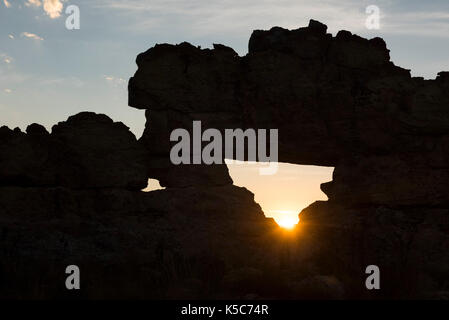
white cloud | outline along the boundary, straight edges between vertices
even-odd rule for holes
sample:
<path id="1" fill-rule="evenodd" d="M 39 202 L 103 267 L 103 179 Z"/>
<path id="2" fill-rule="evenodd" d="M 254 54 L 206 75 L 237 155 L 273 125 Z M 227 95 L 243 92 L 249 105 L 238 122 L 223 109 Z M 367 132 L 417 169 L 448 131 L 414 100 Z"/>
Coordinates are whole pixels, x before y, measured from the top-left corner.
<path id="1" fill-rule="evenodd" d="M 14 39 L 14 36 L 11 34 L 10 34 L 8 36 L 10 39 Z"/>
<path id="2" fill-rule="evenodd" d="M 3 90 L 5 91 L 4 92 L 8 94 L 12 92 L 12 90 L 8 88 L 7 88 Z"/>
<path id="3" fill-rule="evenodd" d="M 42 3 L 41 2 L 40 0 L 29 0 L 24 4 L 27 6 L 31 6 L 40 7 Z"/>
<path id="4" fill-rule="evenodd" d="M 43 0 L 43 8 L 44 10 L 51 19 L 53 19 L 58 18 L 61 14 L 63 7 L 63 5 L 61 1 L 59 0 Z"/>
<path id="5" fill-rule="evenodd" d="M 22 36 L 36 40 L 44 40 L 43 38 L 35 34 L 27 32 L 23 32 L 22 35 Z"/>
<path id="6" fill-rule="evenodd" d="M 3 0 L 4 4 L 6 7 L 6 8 L 10 8 L 11 6 L 11 5 L 7 0 Z"/>

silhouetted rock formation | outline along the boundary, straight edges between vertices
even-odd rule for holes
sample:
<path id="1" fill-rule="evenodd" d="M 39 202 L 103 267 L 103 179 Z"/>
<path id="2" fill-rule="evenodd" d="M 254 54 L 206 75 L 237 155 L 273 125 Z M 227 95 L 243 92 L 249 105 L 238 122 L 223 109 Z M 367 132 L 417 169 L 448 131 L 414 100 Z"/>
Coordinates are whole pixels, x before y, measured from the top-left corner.
<path id="1" fill-rule="evenodd" d="M 186 185 L 181 174 L 172 180 L 178 179 L 177 187 L 147 193 L 139 191 L 148 185 L 147 151 L 137 140 L 124 124 L 114 122 L 105 115 L 83 112 L 53 126 L 51 134 L 41 125 L 31 124 L 25 132 L 0 127 L 0 298 L 51 298 L 71 296 L 64 286 L 66 265 L 76 264 L 81 268 L 83 276 L 83 290 L 73 296 L 88 298 L 165 298 L 235 297 L 234 285 L 240 286 L 231 275 L 240 268 L 255 266 L 264 261 L 263 265 L 269 266 L 276 261 L 268 248 L 272 241 L 266 236 L 276 227 L 272 219 L 266 219 L 259 205 L 255 203 L 253 194 L 244 188 L 233 186 L 229 176 L 220 176 L 216 185 Z"/>
<path id="2" fill-rule="evenodd" d="M 114 123 L 109 117 L 88 112 L 83 112 L 71 117 L 65 122 L 61 122 L 54 126 L 50 135 L 45 128 L 37 124 L 28 126 L 26 135 L 19 130 L 13 131 L 4 126 L 0 130 L 0 185 L 37 187 L 38 186 L 55 187 L 62 186 L 75 189 L 84 188 L 111 188 L 115 187 L 136 190 L 141 190 L 147 186 L 148 176 L 145 161 L 145 150 L 140 147 L 135 137 L 123 123 Z"/>
<path id="3" fill-rule="evenodd" d="M 201 120 L 204 128 L 279 128 L 279 161 L 292 163 L 335 166 L 333 181 L 321 186 L 329 198 L 329 202 L 315 204 L 301 214 L 304 224 L 321 225 L 325 230 L 315 244 L 323 250 L 327 244 L 328 262 L 320 260 L 317 253 L 312 259 L 343 277 L 362 273 L 367 264 L 378 264 L 390 279 L 389 286 L 398 288 L 411 281 L 406 275 L 421 275 L 414 283 L 417 291 L 403 289 L 402 294 L 429 294 L 443 288 L 436 285 L 449 274 L 449 264 L 447 260 L 449 192 L 449 78 L 447 72 L 441 72 L 435 80 L 412 78 L 409 71 L 396 66 L 391 62 L 385 42 L 379 38 L 368 40 L 341 30 L 335 37 L 326 33 L 327 27 L 312 19 L 308 27 L 290 31 L 277 27 L 267 31 L 254 31 L 249 42 L 249 53 L 241 58 L 230 48 L 216 44 L 213 49 L 201 49 L 186 43 L 175 45 L 157 45 L 137 57 L 138 70 L 129 83 L 129 106 L 148 110 L 147 119 L 151 124 L 153 112 L 161 127 L 156 137 L 168 142 L 170 130 L 182 126 L 189 129 L 193 120 Z M 141 138 L 145 141 L 154 138 L 150 128 Z M 400 296 L 400 292 L 386 291 L 391 296 Z M 331 259 L 342 262 L 332 266 Z M 364 279 L 357 278 L 359 288 Z M 435 243 L 441 243 L 441 248 L 435 248 Z M 338 265 L 346 270 L 336 270 Z"/>
<path id="4" fill-rule="evenodd" d="M 396 66 L 391 61 L 384 41 L 379 38 L 367 40 L 343 30 L 334 37 L 326 33 L 327 26 L 312 20 L 309 27 L 290 31 L 276 27 L 268 31 L 254 31 L 249 43 L 249 54 L 240 58 L 232 49 L 219 45 L 205 51 L 186 43 L 178 45 L 157 45 L 137 57 L 138 70 L 129 83 L 129 104 L 134 107 L 148 109 L 147 118 L 150 123 L 154 111 L 157 126 L 165 126 L 154 136 L 147 130 L 142 139 L 150 140 L 155 137 L 168 143 L 171 130 L 178 127 L 190 128 L 193 120 L 201 120 L 204 128 L 279 128 L 279 161 L 284 162 L 330 166 L 336 166 L 334 182 L 326 185 L 325 190 L 332 201 L 353 202 L 394 205 L 428 205 L 449 204 L 449 195 L 446 191 L 449 178 L 448 162 L 449 98 L 449 79 L 443 72 L 434 81 L 410 77 L 409 71 Z"/>
<path id="5" fill-rule="evenodd" d="M 63 286 L 65 265 L 78 263 L 85 278 L 84 287 L 78 296 L 91 297 L 277 298 L 408 297 L 443 297 L 449 270 L 447 251 L 449 247 L 449 167 L 449 75 L 443 71 L 435 80 L 413 79 L 408 71 L 392 64 L 384 41 L 379 38 L 367 40 L 342 30 L 335 37 L 326 33 L 327 27 L 312 19 L 308 27 L 290 31 L 276 27 L 268 31 L 254 31 L 249 42 L 249 53 L 241 58 L 230 48 L 220 45 L 202 50 L 187 43 L 157 45 L 137 57 L 138 70 L 129 83 L 129 106 L 146 110 L 147 126 L 138 142 L 125 126 L 102 115 L 82 113 L 54 126 L 51 134 L 38 124 L 29 125 L 26 132 L 0 127 L 0 296 L 46 298 L 68 293 Z M 330 201 L 315 203 L 301 213 L 300 233 L 284 235 L 270 219 L 266 219 L 248 190 L 234 186 L 225 165 L 172 165 L 169 160 L 170 132 L 177 127 L 191 130 L 192 120 L 202 120 L 202 128 L 279 128 L 279 162 L 335 166 L 334 181 L 321 185 Z M 383 291 L 373 292 L 365 289 L 365 267 L 371 263 L 380 266 Z M 156 178 L 168 189 L 143 193 L 147 178 Z"/>

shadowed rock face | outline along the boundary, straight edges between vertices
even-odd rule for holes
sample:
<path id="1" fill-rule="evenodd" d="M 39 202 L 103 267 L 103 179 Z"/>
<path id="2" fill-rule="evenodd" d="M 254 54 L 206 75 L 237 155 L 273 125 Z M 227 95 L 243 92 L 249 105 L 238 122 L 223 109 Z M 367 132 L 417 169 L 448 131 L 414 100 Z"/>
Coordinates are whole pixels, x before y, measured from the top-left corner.
<path id="1" fill-rule="evenodd" d="M 169 132 L 178 127 L 190 128 L 193 120 L 201 120 L 204 128 L 279 128 L 279 161 L 336 167 L 334 181 L 323 188 L 331 200 L 347 203 L 398 205 L 437 205 L 449 203 L 449 195 L 447 191 L 449 155 L 449 73 L 440 73 L 436 80 L 426 80 L 410 77 L 409 71 L 396 66 L 391 61 L 384 41 L 379 38 L 368 40 L 342 30 L 334 37 L 326 32 L 327 26 L 312 20 L 308 27 L 290 31 L 276 27 L 268 31 L 255 31 L 251 36 L 248 55 L 240 57 L 230 48 L 219 45 L 203 50 L 186 43 L 178 45 L 157 45 L 137 57 L 138 70 L 129 83 L 129 105 L 136 108 L 147 109 L 147 119 L 151 123 L 153 114 L 158 123 L 154 133 L 150 129 L 145 131 L 142 141 L 167 140 L 167 146 L 159 154 L 168 154 Z"/>
<path id="2" fill-rule="evenodd" d="M 109 117 L 88 112 L 84 112 L 70 117 L 65 121 L 53 126 L 51 135 L 47 132 L 45 128 L 37 124 L 28 125 L 26 134 L 17 129 L 13 131 L 4 126 L 0 130 L 0 185 L 7 185 L 37 187 L 41 186 L 50 187 L 67 187 L 75 189 L 86 188 L 121 188 L 133 190 L 140 190 L 146 187 L 148 178 L 145 162 L 145 150 L 140 147 L 135 137 L 123 123 L 114 123 Z"/>
<path id="3" fill-rule="evenodd" d="M 138 70 L 129 83 L 129 106 L 146 110 L 147 124 L 143 135 L 138 141 L 122 123 L 116 123 L 104 115 L 84 112 L 54 126 L 50 134 L 38 124 L 31 124 L 24 133 L 17 129 L 0 128 L 0 297 L 42 298 L 73 297 L 64 287 L 65 267 L 70 264 L 79 264 L 83 275 L 83 288 L 75 297 L 94 298 L 307 298 L 444 297 L 447 293 L 449 233 L 448 157 L 449 151 L 449 75 L 443 72 L 434 80 L 411 78 L 408 71 L 393 65 L 383 39 L 367 40 L 342 30 L 335 37 L 326 33 L 327 27 L 312 19 L 308 27 L 290 31 L 276 27 L 268 31 L 255 31 L 249 42 L 249 53 L 241 58 L 230 48 L 220 45 L 204 51 L 187 43 L 176 45 L 158 45 L 137 57 Z M 249 190 L 234 186 L 225 165 L 193 165 L 173 166 L 169 159 L 171 131 L 176 128 L 191 130 L 192 120 L 202 120 L 202 128 L 275 128 L 279 130 L 279 161 L 292 163 L 335 166 L 333 182 L 321 185 L 330 201 L 315 203 L 301 213 L 301 222 L 298 233 L 285 234 L 266 218 Z M 370 263 L 380 266 L 383 291 L 369 293 L 365 288 L 365 269 Z M 166 189 L 147 193 L 141 192 L 149 178 L 157 178 Z"/>
<path id="4" fill-rule="evenodd" d="M 379 38 L 368 40 L 341 30 L 335 37 L 326 33 L 327 27 L 312 19 L 308 27 L 290 30 L 275 27 L 268 31 L 254 31 L 249 41 L 249 53 L 241 58 L 230 48 L 220 45 L 203 50 L 187 43 L 157 45 L 137 57 L 138 70 L 129 82 L 129 106 L 146 110 L 147 120 L 157 119 L 157 135 L 149 125 L 140 141 L 144 144 L 156 140 L 168 141 L 171 130 L 179 127 L 190 128 L 193 120 L 201 120 L 204 128 L 277 128 L 279 132 L 279 161 L 289 163 L 335 166 L 333 181 L 321 186 L 329 198 L 329 202 L 319 202 L 300 213 L 306 236 L 301 241 L 317 249 L 310 262 L 322 267 L 320 272 L 338 274 L 353 294 L 363 296 L 367 291 L 359 286 L 364 280 L 362 276 L 356 280 L 351 275 L 362 274 L 368 264 L 379 264 L 389 282 L 389 289 L 383 292 L 388 296 L 429 295 L 444 288 L 438 285 L 449 273 L 446 250 L 449 240 L 447 219 L 449 200 L 449 72 L 440 72 L 435 80 L 412 78 L 409 71 L 396 66 L 391 61 L 385 42 Z M 169 175 L 173 168 L 156 164 L 149 172 L 164 172 Z M 168 143 L 157 155 L 168 158 Z M 185 171 L 194 181 L 196 175 Z M 152 154 L 148 161 L 156 163 Z M 197 167 L 204 172 L 212 169 Z M 204 179 L 196 179 L 197 183 L 204 183 Z M 410 277 L 416 279 L 411 286 Z"/>
<path id="5" fill-rule="evenodd" d="M 189 179 L 184 179 L 180 169 L 171 177 L 178 187 L 146 193 L 139 190 L 147 186 L 149 166 L 147 162 L 149 151 L 142 146 L 124 124 L 115 122 L 105 115 L 83 112 L 53 126 L 51 134 L 38 124 L 29 125 L 25 133 L 5 127 L 0 127 L 0 298 L 26 298 L 39 299 L 67 297 L 100 298 L 175 298 L 240 297 L 251 292 L 234 290 L 245 287 L 232 275 L 243 267 L 254 270 L 259 278 L 270 272 L 269 267 L 277 263 L 276 253 L 273 249 L 275 224 L 273 220 L 265 218 L 259 205 L 254 202 L 254 195 L 244 188 L 233 186 L 225 166 L 216 184 L 193 185 Z M 83 273 L 83 289 L 73 296 L 65 288 L 65 268 L 72 264 L 78 265 Z M 269 287 L 263 290 L 269 295 Z"/>
<path id="6" fill-rule="evenodd" d="M 241 297 L 247 293 L 245 287 L 241 295 L 227 286 L 223 279 L 230 276 L 238 269 L 250 266 L 256 269 L 262 277 L 275 267 L 278 259 L 272 247 L 276 238 L 270 239 L 270 234 L 274 229 L 274 222 L 265 219 L 259 206 L 254 202 L 252 194 L 245 189 L 230 185 L 204 189 L 192 187 L 168 189 L 146 193 L 114 188 L 81 189 L 30 187 L 1 187 L 0 198 L 1 211 L 0 220 L 0 297 L 41 299 L 56 298 L 87 298 L 91 299 L 120 298 L 199 298 Z M 80 292 L 73 293 L 65 289 L 65 267 L 74 264 L 80 267 L 82 287 Z M 235 285 L 242 289 L 238 281 L 230 281 Z"/>

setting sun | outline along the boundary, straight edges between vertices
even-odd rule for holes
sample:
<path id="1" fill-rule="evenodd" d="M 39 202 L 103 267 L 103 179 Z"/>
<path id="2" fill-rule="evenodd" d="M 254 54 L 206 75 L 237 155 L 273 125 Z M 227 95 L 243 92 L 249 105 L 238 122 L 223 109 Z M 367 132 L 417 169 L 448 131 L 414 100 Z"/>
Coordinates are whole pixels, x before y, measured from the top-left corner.
<path id="1" fill-rule="evenodd" d="M 283 228 L 288 229 L 292 229 L 296 226 L 299 221 L 298 213 L 294 211 L 282 210 L 276 210 L 271 212 L 275 213 L 274 218 L 277 224 Z"/>
<path id="2" fill-rule="evenodd" d="M 320 185 L 325 182 L 332 181 L 334 167 L 326 167 L 307 165 L 299 165 L 287 163 L 279 163 L 276 175 L 260 175 L 258 170 L 262 167 L 266 167 L 267 163 L 245 161 L 247 162 L 225 160 L 235 185 L 244 187 L 254 193 L 255 200 L 261 207 L 266 217 L 273 218 L 280 227 L 292 230 L 299 221 L 298 215 L 305 208 L 314 202 L 319 200 L 326 201 L 327 197 L 320 188 Z"/>

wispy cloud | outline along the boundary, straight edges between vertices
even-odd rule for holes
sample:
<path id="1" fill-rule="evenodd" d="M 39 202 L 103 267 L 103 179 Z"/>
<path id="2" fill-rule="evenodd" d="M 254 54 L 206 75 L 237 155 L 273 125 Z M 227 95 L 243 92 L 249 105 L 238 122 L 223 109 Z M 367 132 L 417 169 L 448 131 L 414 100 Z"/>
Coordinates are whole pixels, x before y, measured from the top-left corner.
<path id="1" fill-rule="evenodd" d="M 134 0 L 100 0 L 92 5 L 98 8 L 113 10 L 125 22 L 124 26 L 134 32 L 163 32 L 168 29 L 176 32 L 180 29 L 185 33 L 197 37 L 214 35 L 214 37 L 238 37 L 243 33 L 247 36 L 253 29 L 266 29 L 276 25 L 292 29 L 307 25 L 308 19 L 316 19 L 328 25 L 330 32 L 335 33 L 340 30 L 346 30 L 368 36 L 382 36 L 386 34 L 403 34 L 442 37 L 449 37 L 449 24 L 448 13 L 439 7 L 429 6 L 424 9 L 411 5 L 406 1 L 376 0 L 375 4 L 380 8 L 380 30 L 366 30 L 365 23 L 367 16 L 365 9 L 373 1 L 346 0 L 326 0 L 322 1 L 310 0 L 230 0 L 226 1 L 182 0 L 154 0 L 150 1 Z"/>
<path id="2" fill-rule="evenodd" d="M 29 0 L 24 4 L 27 6 L 31 6 L 40 7 L 42 3 L 41 2 L 40 0 Z"/>
<path id="3" fill-rule="evenodd" d="M 109 75 L 103 75 L 103 78 L 109 83 L 115 86 L 122 86 L 126 84 L 126 80 L 124 78 L 111 76 Z"/>
<path id="4" fill-rule="evenodd" d="M 3 2 L 6 7 L 6 8 L 10 8 L 11 6 L 11 5 L 7 0 L 3 0 Z"/>
<path id="5" fill-rule="evenodd" d="M 193 0 L 189 1 L 177 0 L 155 0 L 150 2 L 135 0 L 102 0 L 97 3 L 96 7 L 114 10 L 119 14 L 135 16 L 132 20 L 140 22 L 131 24 L 135 30 L 148 31 L 148 27 L 156 27 L 151 21 L 158 20 L 159 28 L 165 28 L 169 23 L 173 27 L 182 26 L 184 30 L 189 30 L 196 35 L 201 36 L 211 34 L 238 33 L 259 28 L 267 28 L 276 25 L 288 28 L 297 28 L 307 23 L 310 18 L 319 19 L 328 24 L 331 30 L 337 31 L 341 28 L 355 30 L 364 28 L 365 17 L 362 9 L 356 0 L 351 0 L 344 3 L 334 0 L 328 0 L 323 3 L 310 0 L 305 1 L 289 0 L 260 0 L 256 1 L 246 0 L 211 1 Z"/>
<path id="6" fill-rule="evenodd" d="M 8 36 L 10 39 L 14 39 L 14 36 L 11 34 L 10 34 Z"/>
<path id="7" fill-rule="evenodd" d="M 50 18 L 54 19 L 60 17 L 63 7 L 63 5 L 61 1 L 59 0 L 43 0 L 43 8 L 46 13 Z"/>
<path id="8" fill-rule="evenodd" d="M 388 33 L 402 35 L 414 35 L 440 37 L 449 37 L 449 13 L 440 11 L 428 11 L 418 12 L 414 11 L 412 12 L 407 12 L 397 13 L 393 12 L 385 15 L 385 18 L 383 22 L 385 30 Z"/>
<path id="9" fill-rule="evenodd" d="M 8 88 L 4 89 L 4 92 L 8 94 L 13 92 L 12 91 L 12 90 Z"/>
<path id="10" fill-rule="evenodd" d="M 27 32 L 23 32 L 22 35 L 22 36 L 32 39 L 41 41 L 45 39 L 35 34 Z"/>

